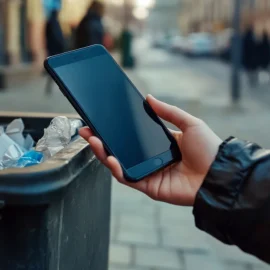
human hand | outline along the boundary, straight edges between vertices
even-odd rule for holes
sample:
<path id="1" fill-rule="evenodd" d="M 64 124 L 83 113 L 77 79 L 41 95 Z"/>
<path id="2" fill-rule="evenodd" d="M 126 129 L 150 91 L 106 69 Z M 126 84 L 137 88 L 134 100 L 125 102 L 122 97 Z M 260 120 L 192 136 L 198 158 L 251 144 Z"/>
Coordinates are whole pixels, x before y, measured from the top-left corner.
<path id="1" fill-rule="evenodd" d="M 124 178 L 123 171 L 117 159 L 111 156 L 107 156 L 102 143 L 89 128 L 81 128 L 80 134 L 90 145 L 97 158 L 106 166 L 110 169 L 114 177 L 120 182 L 128 186 L 138 190 L 144 193 L 155 200 L 161 201 L 172 204 L 186 206 L 193 206 L 197 193 L 201 186 L 211 165 L 215 158 L 222 140 L 202 121 L 181 110 L 178 108 L 159 101 L 151 96 L 147 96 L 147 101 L 160 118 L 178 127 L 182 131 L 171 131 L 174 137 L 177 141 L 182 155 L 182 161 L 174 164 L 152 175 L 137 183 L 129 183 Z"/>

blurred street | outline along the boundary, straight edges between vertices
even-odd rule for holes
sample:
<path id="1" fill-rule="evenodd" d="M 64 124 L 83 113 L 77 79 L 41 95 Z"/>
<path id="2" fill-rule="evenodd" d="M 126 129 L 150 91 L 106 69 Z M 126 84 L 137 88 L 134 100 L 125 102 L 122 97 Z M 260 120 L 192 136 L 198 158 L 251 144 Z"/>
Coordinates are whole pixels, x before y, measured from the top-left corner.
<path id="1" fill-rule="evenodd" d="M 223 245 L 204 233 L 198 231 L 195 227 L 191 209 L 172 206 L 152 201 L 143 195 L 122 186 L 114 181 L 113 190 L 110 257 L 110 270 L 123 270 L 195 270 L 199 269 L 216 270 L 261 270 L 270 268 L 252 257 L 244 254 L 236 248 Z M 229 93 L 230 70 L 227 65 L 212 59 L 189 59 L 179 55 L 160 50 L 150 48 L 148 40 L 144 39 L 136 42 L 135 49 L 138 65 L 136 69 L 127 72 L 132 81 L 144 94 L 151 93 L 156 97 L 179 107 L 203 119 L 224 139 L 231 135 L 258 142 L 266 147 L 270 147 L 270 127 L 265 123 L 269 122 L 270 111 L 269 104 L 263 100 L 270 99 L 270 93 L 263 89 L 249 89 L 243 75 L 243 97 L 241 106 L 237 107 L 231 105 Z M 0 110 L 15 111 L 40 112 L 73 113 L 74 111 L 55 85 L 52 96 L 45 96 L 45 86 L 48 78 L 44 76 L 36 79 L 26 85 L 0 92 Z M 264 92 L 264 98 L 260 97 L 261 92 Z"/>

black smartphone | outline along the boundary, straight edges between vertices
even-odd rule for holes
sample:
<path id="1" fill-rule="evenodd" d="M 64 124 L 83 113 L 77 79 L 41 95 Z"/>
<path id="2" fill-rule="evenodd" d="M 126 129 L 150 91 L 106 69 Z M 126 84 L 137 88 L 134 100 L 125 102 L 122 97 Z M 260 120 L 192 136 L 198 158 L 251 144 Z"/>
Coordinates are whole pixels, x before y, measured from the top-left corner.
<path id="1" fill-rule="evenodd" d="M 44 64 L 45 68 L 58 85 L 60 89 L 80 115 L 85 122 L 102 141 L 108 154 L 115 156 L 119 161 L 123 169 L 125 177 L 129 181 L 136 182 L 165 167 L 181 159 L 181 154 L 177 143 L 171 134 L 140 93 L 103 46 L 99 45 L 92 46 L 51 57 L 46 60 Z"/>

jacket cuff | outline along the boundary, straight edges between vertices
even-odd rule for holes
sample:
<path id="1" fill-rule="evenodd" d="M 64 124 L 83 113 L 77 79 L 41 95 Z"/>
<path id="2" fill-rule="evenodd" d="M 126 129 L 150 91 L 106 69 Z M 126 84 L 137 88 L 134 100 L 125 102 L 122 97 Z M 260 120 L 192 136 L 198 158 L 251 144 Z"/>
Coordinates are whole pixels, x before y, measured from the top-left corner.
<path id="1" fill-rule="evenodd" d="M 210 170 L 207 175 L 203 184 L 196 197 L 193 213 L 195 217 L 196 226 L 200 229 L 210 234 L 226 244 L 233 244 L 230 240 L 229 234 L 227 234 L 230 224 L 230 214 L 238 195 L 244 180 L 244 176 L 247 172 L 246 151 L 244 151 L 248 146 L 249 142 L 241 141 L 233 137 L 231 137 L 222 143 L 219 149 L 216 159 L 212 165 Z"/>

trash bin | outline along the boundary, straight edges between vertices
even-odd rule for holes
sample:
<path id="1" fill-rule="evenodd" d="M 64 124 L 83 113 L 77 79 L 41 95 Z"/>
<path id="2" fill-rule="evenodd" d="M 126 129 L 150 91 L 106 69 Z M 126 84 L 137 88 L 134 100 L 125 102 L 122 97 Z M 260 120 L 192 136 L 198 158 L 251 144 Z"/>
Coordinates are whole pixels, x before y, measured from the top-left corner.
<path id="1" fill-rule="evenodd" d="M 9 169 L 0 171 L 0 270 L 108 270 L 108 254 L 110 218 L 111 180 L 110 174 L 95 158 L 87 144 L 82 139 L 78 138 L 68 146 L 49 160 L 37 166 L 19 169 Z M 25 124 L 25 131 L 31 134 L 36 140 L 43 135 L 43 129 L 49 125 L 51 118 L 26 117 L 22 119 Z M 14 118 L 0 115 L 0 125 L 10 123 Z"/>

